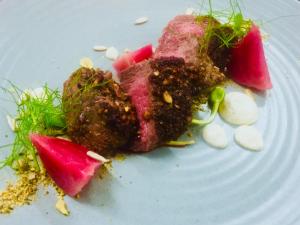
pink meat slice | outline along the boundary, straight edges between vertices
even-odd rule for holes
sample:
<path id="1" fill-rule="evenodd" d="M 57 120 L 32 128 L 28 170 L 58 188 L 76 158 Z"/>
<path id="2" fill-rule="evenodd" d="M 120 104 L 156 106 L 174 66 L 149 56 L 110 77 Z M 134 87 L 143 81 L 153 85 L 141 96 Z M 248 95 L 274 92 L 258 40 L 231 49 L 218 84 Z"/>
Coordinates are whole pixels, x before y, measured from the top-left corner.
<path id="1" fill-rule="evenodd" d="M 148 78 L 152 74 L 152 69 L 150 64 L 148 60 L 141 62 L 136 64 L 121 72 L 119 75 L 121 83 L 121 86 L 126 93 L 131 97 L 132 104 L 135 106 L 140 126 L 139 134 L 136 141 L 133 145 L 131 150 L 139 152 L 142 151 L 149 151 L 157 145 L 158 139 L 156 132 L 155 127 L 154 121 L 147 119 L 145 115 L 150 112 L 152 106 L 151 101 L 151 93 Z"/>
<path id="2" fill-rule="evenodd" d="M 196 64 L 198 59 L 197 57 L 199 46 L 198 38 L 203 37 L 205 30 L 205 22 L 201 25 L 197 24 L 196 21 L 195 16 L 189 15 L 179 15 L 169 22 L 167 26 L 163 31 L 163 35 L 159 40 L 159 44 L 154 54 L 154 58 L 167 57 L 174 57 L 183 58 L 186 63 Z"/>

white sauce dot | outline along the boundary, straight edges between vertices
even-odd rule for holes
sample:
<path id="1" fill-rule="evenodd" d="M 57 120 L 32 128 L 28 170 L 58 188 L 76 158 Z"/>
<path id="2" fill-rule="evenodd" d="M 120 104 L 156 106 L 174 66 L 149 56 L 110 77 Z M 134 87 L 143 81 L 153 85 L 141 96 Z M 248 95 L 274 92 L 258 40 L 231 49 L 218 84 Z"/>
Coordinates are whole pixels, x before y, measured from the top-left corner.
<path id="1" fill-rule="evenodd" d="M 185 15 L 193 15 L 195 13 L 195 9 L 193 8 L 187 8 L 185 12 Z"/>
<path id="2" fill-rule="evenodd" d="M 235 140 L 240 146 L 249 150 L 258 151 L 262 150 L 263 146 L 263 140 L 262 135 L 255 127 L 251 126 L 239 126 L 235 131 Z"/>
<path id="3" fill-rule="evenodd" d="M 209 124 L 204 127 L 202 132 L 203 138 L 208 144 L 214 147 L 224 149 L 222 148 L 226 148 L 228 145 L 228 139 L 225 131 L 224 128 L 217 124 L 216 124 L 212 123 L 214 124 Z"/>
<path id="4" fill-rule="evenodd" d="M 148 19 L 147 17 L 141 17 L 137 19 L 136 19 L 134 24 L 136 25 L 140 25 L 145 23 L 149 20 Z"/>
<path id="5" fill-rule="evenodd" d="M 107 47 L 105 46 L 99 45 L 97 45 L 92 48 L 96 51 L 106 51 L 107 49 Z"/>
<path id="6" fill-rule="evenodd" d="M 114 47 L 109 47 L 106 51 L 106 56 L 108 59 L 115 60 L 118 58 L 119 54 L 118 50 Z"/>
<path id="7" fill-rule="evenodd" d="M 238 92 L 231 92 L 226 95 L 223 102 L 221 103 L 220 107 L 219 112 L 223 119 L 229 123 L 237 125 L 247 125 L 252 124 L 256 122 L 258 118 L 258 108 L 254 100 L 246 94 Z"/>

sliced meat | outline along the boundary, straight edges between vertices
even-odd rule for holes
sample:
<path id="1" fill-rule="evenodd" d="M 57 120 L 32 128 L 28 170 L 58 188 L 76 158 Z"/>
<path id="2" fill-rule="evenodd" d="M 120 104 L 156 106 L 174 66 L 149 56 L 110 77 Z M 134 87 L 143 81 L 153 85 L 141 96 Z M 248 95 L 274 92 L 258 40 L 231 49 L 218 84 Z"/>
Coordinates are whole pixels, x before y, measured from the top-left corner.
<path id="1" fill-rule="evenodd" d="M 162 37 L 159 40 L 159 44 L 154 54 L 154 58 L 167 57 L 176 57 L 183 58 L 188 66 L 192 67 L 192 69 L 199 73 L 200 79 L 207 80 L 206 86 L 213 86 L 221 82 L 225 79 L 225 75 L 219 70 L 221 68 L 223 72 L 226 65 L 222 60 L 224 46 L 222 45 L 214 39 L 211 41 L 205 39 L 211 36 L 206 35 L 207 30 L 217 26 L 220 23 L 213 18 L 205 16 L 196 18 L 194 15 L 179 15 L 169 22 L 167 26 L 163 31 Z M 222 53 L 214 53 L 215 49 Z M 219 69 L 217 65 L 222 65 Z M 213 63 L 216 59 L 217 64 Z M 213 34 L 211 37 L 216 37 Z M 209 55 L 207 50 L 207 49 L 209 49 Z"/>
<path id="2" fill-rule="evenodd" d="M 153 73 L 150 62 L 147 60 L 140 63 L 135 64 L 127 69 L 121 72 L 119 76 L 120 76 L 121 86 L 124 90 L 131 98 L 131 103 L 135 106 L 138 120 L 139 122 L 139 131 L 136 140 L 130 150 L 137 151 L 148 151 L 156 147 L 158 141 L 158 137 L 155 128 L 154 120 L 150 119 L 150 115 L 152 107 L 152 100 L 149 80 L 149 76 Z"/>
<path id="3" fill-rule="evenodd" d="M 192 64 L 196 65 L 198 62 L 198 57 L 199 43 L 198 38 L 203 37 L 205 32 L 206 24 L 204 22 L 202 26 L 197 24 L 194 16 L 190 15 L 178 15 L 168 23 L 167 27 L 164 28 L 163 33 L 159 41 L 158 47 L 156 49 L 154 54 L 154 58 L 169 57 L 174 57 L 183 58 L 187 64 Z"/>
<path id="4" fill-rule="evenodd" d="M 105 156 L 109 156 L 122 147 L 126 146 L 137 133 L 137 124 L 135 110 L 128 98 L 123 92 L 118 84 L 112 80 L 110 72 L 105 72 L 98 69 L 94 69 L 80 68 L 72 74 L 68 80 L 64 83 L 63 100 L 63 105 L 66 116 L 67 130 L 68 134 L 73 141 L 86 147 L 90 150 L 95 151 Z"/>
<path id="5" fill-rule="evenodd" d="M 179 136 L 185 132 L 192 117 L 193 94 L 197 93 L 197 88 L 194 88 L 193 79 L 195 74 L 187 74 L 191 71 L 187 69 L 184 60 L 181 58 L 170 57 L 144 61 L 132 66 L 120 74 L 121 87 L 126 91 L 131 98 L 132 102 L 136 109 L 137 115 L 139 122 L 139 130 L 137 138 L 131 148 L 134 151 L 149 151 L 171 140 L 176 140 Z"/>

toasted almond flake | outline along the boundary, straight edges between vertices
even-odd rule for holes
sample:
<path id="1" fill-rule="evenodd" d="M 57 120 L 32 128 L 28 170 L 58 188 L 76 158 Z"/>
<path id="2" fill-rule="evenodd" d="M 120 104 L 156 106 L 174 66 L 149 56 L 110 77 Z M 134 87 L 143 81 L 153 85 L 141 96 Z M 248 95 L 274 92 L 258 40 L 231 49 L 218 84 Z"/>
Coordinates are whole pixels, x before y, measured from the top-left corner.
<path id="1" fill-rule="evenodd" d="M 106 56 L 108 59 L 115 60 L 118 58 L 119 54 L 118 50 L 114 47 L 109 47 L 106 51 Z"/>
<path id="2" fill-rule="evenodd" d="M 94 159 L 104 163 L 111 161 L 98 154 L 92 151 L 88 151 L 87 154 L 88 156 Z"/>
<path id="3" fill-rule="evenodd" d="M 6 118 L 9 126 L 12 131 L 15 131 L 16 129 L 16 120 L 10 116 L 8 115 L 6 115 Z"/>
<path id="4" fill-rule="evenodd" d="M 57 136 L 56 138 L 68 141 L 72 141 L 71 140 L 69 137 L 65 136 Z"/>
<path id="5" fill-rule="evenodd" d="M 36 173 L 32 172 L 31 171 L 28 175 L 28 179 L 31 180 L 35 179 L 36 177 Z"/>
<path id="6" fill-rule="evenodd" d="M 55 206 L 58 211 L 62 214 L 66 216 L 68 216 L 70 214 L 68 210 L 67 206 L 63 199 L 64 198 L 59 198 L 57 201 Z"/>
<path id="7" fill-rule="evenodd" d="M 91 59 L 87 57 L 85 57 L 81 59 L 80 62 L 80 66 L 86 68 L 92 69 L 93 67 L 93 63 Z"/>
<path id="8" fill-rule="evenodd" d="M 147 17 L 141 17 L 137 19 L 136 19 L 134 24 L 136 25 L 140 25 L 145 23 L 149 20 L 148 19 Z"/>
<path id="9" fill-rule="evenodd" d="M 107 49 L 107 47 L 102 45 L 96 45 L 92 48 L 96 51 L 106 51 Z"/>
<path id="10" fill-rule="evenodd" d="M 172 96 L 167 92 L 169 91 L 165 91 L 163 94 L 164 101 L 167 103 L 172 104 L 173 101 Z"/>
<path id="11" fill-rule="evenodd" d="M 185 12 L 185 15 L 193 15 L 195 13 L 195 9 L 193 8 L 187 8 Z"/>

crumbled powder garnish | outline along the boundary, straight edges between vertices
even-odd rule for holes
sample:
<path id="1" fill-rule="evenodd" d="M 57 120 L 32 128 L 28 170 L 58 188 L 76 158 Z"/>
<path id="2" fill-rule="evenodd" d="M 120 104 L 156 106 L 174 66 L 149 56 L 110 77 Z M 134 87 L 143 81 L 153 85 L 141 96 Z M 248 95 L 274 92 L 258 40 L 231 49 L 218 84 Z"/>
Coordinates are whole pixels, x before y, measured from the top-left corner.
<path id="1" fill-rule="evenodd" d="M 57 201 L 55 206 L 58 211 L 62 214 L 66 216 L 68 216 L 70 213 L 65 202 L 63 198 L 59 197 Z"/>
<path id="2" fill-rule="evenodd" d="M 81 59 L 80 62 L 80 66 L 86 68 L 92 69 L 93 67 L 93 63 L 91 59 L 87 57 L 85 57 Z"/>
<path id="3" fill-rule="evenodd" d="M 5 190 L 0 193 L 0 214 L 7 214 L 13 211 L 16 207 L 29 204 L 36 199 L 36 195 L 39 187 L 41 186 L 45 188 L 50 186 L 55 188 L 57 194 L 57 198 L 63 201 L 64 195 L 63 191 L 59 188 L 57 186 L 53 181 L 47 174 L 43 172 L 27 171 L 23 171 L 17 174 L 19 179 L 13 184 L 9 182 Z M 46 194 L 50 193 L 47 190 L 45 193 Z"/>
<path id="4" fill-rule="evenodd" d="M 193 137 L 193 133 L 190 131 L 188 131 L 187 134 L 188 137 Z"/>
<path id="5" fill-rule="evenodd" d="M 98 173 L 100 179 L 102 179 L 108 174 L 110 173 L 108 172 L 112 170 L 112 161 L 108 161 L 110 162 L 105 163 L 99 168 Z"/>
<path id="6" fill-rule="evenodd" d="M 19 174 L 18 179 L 15 184 L 9 183 L 4 191 L 0 193 L 0 214 L 10 213 L 15 207 L 20 206 L 31 203 L 35 199 L 39 184 L 45 187 L 53 185 L 53 181 L 45 174 L 38 173 L 30 171 L 27 172 L 23 172 Z"/>
<path id="7" fill-rule="evenodd" d="M 123 154 L 119 153 L 115 155 L 114 158 L 115 160 L 120 161 L 124 161 L 126 158 L 125 154 Z"/>

